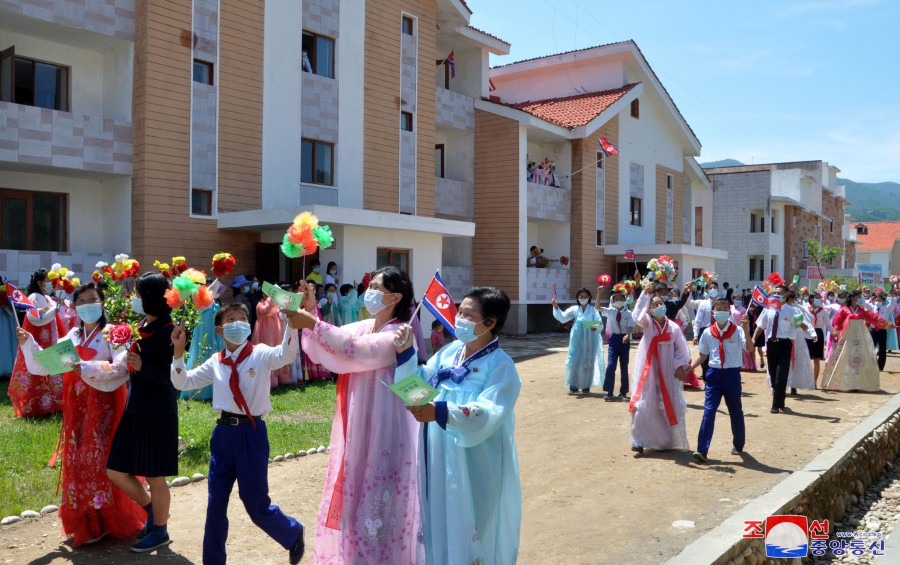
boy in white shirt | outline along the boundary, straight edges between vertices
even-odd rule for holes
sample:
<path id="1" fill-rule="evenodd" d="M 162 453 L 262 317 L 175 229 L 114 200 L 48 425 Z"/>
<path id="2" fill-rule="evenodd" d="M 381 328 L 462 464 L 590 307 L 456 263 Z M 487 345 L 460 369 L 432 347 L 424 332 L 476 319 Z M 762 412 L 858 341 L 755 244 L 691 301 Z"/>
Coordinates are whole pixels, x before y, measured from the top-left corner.
<path id="1" fill-rule="evenodd" d="M 608 342 L 606 370 L 603 386 L 605 392 L 604 399 L 609 401 L 614 399 L 615 378 L 616 366 L 620 364 L 621 382 L 619 398 L 626 399 L 629 391 L 628 369 L 630 350 L 630 335 L 636 326 L 631 312 L 626 308 L 626 300 L 624 292 L 615 286 L 610 300 L 612 308 L 598 308 L 606 317 L 606 332 L 608 336 Z M 602 288 L 598 286 L 598 297 Z"/>
<path id="2" fill-rule="evenodd" d="M 712 307 L 714 302 L 717 298 L 719 292 L 718 283 L 714 281 L 710 281 L 707 286 L 707 298 L 694 301 L 692 305 L 696 308 L 696 312 L 693 323 L 693 343 L 697 345 L 701 336 L 712 325 Z M 702 364 L 701 380 L 705 379 L 705 376 L 708 369 L 708 360 Z"/>
<path id="3" fill-rule="evenodd" d="M 232 303 L 221 308 L 215 315 L 215 332 L 225 339 L 226 348 L 215 354 L 200 366 L 188 371 L 183 360 L 186 338 L 183 324 L 173 331 L 171 337 L 174 348 L 174 358 L 171 368 L 171 381 L 178 390 L 194 390 L 213 384 L 212 406 L 221 414 L 210 440 L 210 465 L 208 477 L 208 504 L 203 545 L 203 564 L 226 563 L 225 543 L 228 531 L 227 506 L 235 480 L 237 480 L 241 499 L 253 522 L 289 551 L 289 563 L 299 563 L 304 551 L 303 525 L 270 503 L 267 478 L 269 445 L 264 417 L 271 411 L 269 375 L 272 371 L 291 364 L 299 353 L 298 323 L 296 313 L 285 312 L 290 328 L 286 327 L 282 345 L 274 347 L 246 342 L 250 334 L 249 313 L 244 304 Z"/>
<path id="4" fill-rule="evenodd" d="M 735 455 L 742 453 L 745 442 L 745 428 L 741 398 L 741 371 L 743 352 L 746 348 L 746 338 L 748 319 L 744 315 L 741 328 L 730 322 L 731 306 L 728 299 L 723 298 L 714 300 L 712 314 L 714 322 L 699 338 L 699 358 L 693 362 L 688 372 L 692 371 L 703 362 L 708 362 L 709 368 L 705 375 L 706 379 L 704 413 L 699 432 L 697 451 L 693 453 L 693 458 L 699 462 L 706 463 L 714 429 L 716 413 L 723 396 L 730 416 L 733 439 L 733 448 L 731 453 Z"/>

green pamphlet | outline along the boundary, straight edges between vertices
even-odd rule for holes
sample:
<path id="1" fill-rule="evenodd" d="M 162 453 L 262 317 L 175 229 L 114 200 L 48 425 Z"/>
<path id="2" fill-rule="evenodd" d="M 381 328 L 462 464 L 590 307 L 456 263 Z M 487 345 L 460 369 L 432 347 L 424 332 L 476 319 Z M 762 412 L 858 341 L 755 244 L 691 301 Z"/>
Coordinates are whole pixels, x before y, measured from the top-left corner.
<path id="1" fill-rule="evenodd" d="M 804 322 L 804 317 L 802 313 L 800 314 L 796 314 L 793 319 L 793 324 L 795 328 L 799 328 Z"/>
<path id="2" fill-rule="evenodd" d="M 415 406 L 427 404 L 439 395 L 439 391 L 432 387 L 417 375 L 413 374 L 394 384 L 388 387 L 408 406 Z"/>
<path id="3" fill-rule="evenodd" d="M 795 285 L 799 284 L 800 279 L 800 275 L 794 275 L 793 278 L 793 284 Z"/>
<path id="4" fill-rule="evenodd" d="M 262 291 L 276 302 L 282 310 L 299 311 L 303 298 L 303 293 L 293 293 L 280 288 L 265 281 L 262 286 Z"/>
<path id="5" fill-rule="evenodd" d="M 602 326 L 604 322 L 600 321 L 584 321 L 583 325 L 588 328 L 598 328 Z"/>
<path id="6" fill-rule="evenodd" d="M 73 366 L 81 360 L 72 341 L 68 339 L 61 341 L 50 347 L 34 353 L 35 358 L 50 375 L 59 375 L 71 371 Z"/>

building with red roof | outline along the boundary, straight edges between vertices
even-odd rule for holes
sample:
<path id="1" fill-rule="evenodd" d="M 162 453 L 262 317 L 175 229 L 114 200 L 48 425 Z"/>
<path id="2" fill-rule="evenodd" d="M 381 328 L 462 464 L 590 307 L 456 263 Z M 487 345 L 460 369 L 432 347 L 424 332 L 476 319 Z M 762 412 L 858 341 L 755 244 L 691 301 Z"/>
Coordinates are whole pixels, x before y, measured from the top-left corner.
<path id="1" fill-rule="evenodd" d="M 858 222 L 851 227 L 855 230 L 858 242 L 857 247 L 857 260 L 858 264 L 878 265 L 882 267 L 882 275 L 886 278 L 900 270 L 900 257 L 895 258 L 895 248 L 900 254 L 900 247 L 897 242 L 900 238 L 900 221 L 883 221 L 881 222 Z"/>

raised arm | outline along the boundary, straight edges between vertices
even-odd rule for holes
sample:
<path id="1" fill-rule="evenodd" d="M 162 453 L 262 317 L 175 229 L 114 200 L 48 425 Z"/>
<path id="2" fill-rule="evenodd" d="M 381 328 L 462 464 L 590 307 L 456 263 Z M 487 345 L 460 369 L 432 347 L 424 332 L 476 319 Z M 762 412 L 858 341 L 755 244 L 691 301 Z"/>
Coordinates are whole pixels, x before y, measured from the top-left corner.
<path id="1" fill-rule="evenodd" d="M 359 323 L 340 327 L 333 326 L 320 320 L 316 324 L 313 330 L 304 329 L 301 338 L 302 347 L 312 361 L 322 365 L 331 371 L 339 373 L 351 373 L 374 370 L 392 365 L 396 362 L 392 332 L 367 333 L 362 335 L 355 335 L 354 332 Z M 372 321 L 360 323 L 372 325 Z"/>
<path id="2" fill-rule="evenodd" d="M 553 315 L 555 319 L 561 323 L 565 323 L 575 318 L 577 315 L 578 306 L 573 306 L 563 311 L 556 305 L 553 309 Z"/>
<path id="3" fill-rule="evenodd" d="M 646 288 L 639 296 L 632 315 L 635 323 L 645 329 L 651 324 L 651 317 L 648 311 L 651 303 L 653 294 L 646 291 Z"/>

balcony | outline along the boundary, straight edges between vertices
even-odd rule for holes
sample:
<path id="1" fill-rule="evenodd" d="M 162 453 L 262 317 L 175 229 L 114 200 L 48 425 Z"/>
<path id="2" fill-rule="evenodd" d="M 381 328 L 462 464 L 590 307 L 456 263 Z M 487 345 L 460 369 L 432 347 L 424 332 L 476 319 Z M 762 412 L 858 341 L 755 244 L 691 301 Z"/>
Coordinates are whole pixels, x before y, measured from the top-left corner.
<path id="1" fill-rule="evenodd" d="M 527 301 L 532 302 L 549 303 L 551 300 L 554 283 L 555 284 L 558 297 L 566 297 L 570 296 L 570 271 L 566 268 L 539 268 L 527 267 Z"/>
<path id="2" fill-rule="evenodd" d="M 435 119 L 437 127 L 443 126 L 474 133 L 474 98 L 445 88 L 437 87 L 436 92 L 436 112 Z"/>
<path id="3" fill-rule="evenodd" d="M 569 222 L 571 213 L 571 191 L 566 188 L 547 186 L 531 182 L 527 182 L 527 193 L 528 216 L 530 218 L 565 222 Z"/>
<path id="4" fill-rule="evenodd" d="M 470 219 L 474 217 L 474 183 L 451 179 L 435 177 L 436 204 L 435 212 L 440 215 L 466 218 Z"/>
<path id="5" fill-rule="evenodd" d="M 32 18 L 60 25 L 65 29 L 72 28 L 96 33 L 130 41 L 134 41 L 135 25 L 135 0 L 58 0 L 49 2 L 45 0 L 20 0 L 12 2 L 2 1 L 3 9 L 9 12 L 3 16 L 11 20 L 23 17 Z"/>
<path id="6" fill-rule="evenodd" d="M 131 176 L 133 158 L 132 123 L 128 122 L 5 102 L 0 102 L 0 124 L 5 124 L 6 128 L 0 141 L 0 161 Z"/>
<path id="7" fill-rule="evenodd" d="M 461 301 L 463 296 L 471 289 L 474 283 L 473 267 L 442 266 L 440 272 L 442 280 L 454 299 L 457 303 Z"/>

